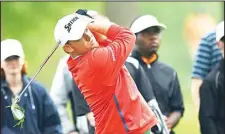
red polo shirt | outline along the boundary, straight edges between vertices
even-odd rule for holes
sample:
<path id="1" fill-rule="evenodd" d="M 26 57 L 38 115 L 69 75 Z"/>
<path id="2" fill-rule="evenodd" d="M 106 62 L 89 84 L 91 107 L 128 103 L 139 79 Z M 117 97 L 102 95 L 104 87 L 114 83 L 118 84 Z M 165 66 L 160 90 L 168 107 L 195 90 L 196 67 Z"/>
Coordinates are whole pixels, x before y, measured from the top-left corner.
<path id="1" fill-rule="evenodd" d="M 70 70 L 77 85 L 87 102 L 91 110 L 94 114 L 96 125 L 96 134 L 142 134 L 148 130 L 157 123 L 157 120 L 153 113 L 139 92 L 132 78 L 124 65 L 125 60 L 129 55 L 133 48 L 135 43 L 135 36 L 130 30 L 120 27 L 116 25 L 112 25 L 109 29 L 107 33 L 107 38 L 112 41 L 107 45 L 99 43 L 101 45 L 106 47 L 97 48 L 93 49 L 86 54 L 75 59 L 69 58 L 68 61 L 69 70 Z"/>

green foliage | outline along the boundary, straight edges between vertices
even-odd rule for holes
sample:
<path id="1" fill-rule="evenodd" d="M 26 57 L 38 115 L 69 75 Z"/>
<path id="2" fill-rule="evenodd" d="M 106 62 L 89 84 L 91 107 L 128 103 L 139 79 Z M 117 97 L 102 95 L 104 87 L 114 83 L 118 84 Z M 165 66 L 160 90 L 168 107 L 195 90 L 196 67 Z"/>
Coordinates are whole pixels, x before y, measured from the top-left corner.
<path id="1" fill-rule="evenodd" d="M 28 75 L 33 76 L 35 72 L 53 48 L 56 43 L 54 39 L 54 28 L 56 24 L 58 19 L 59 19 L 65 15 L 75 12 L 78 8 L 84 8 L 92 10 L 95 10 L 99 12 L 103 12 L 104 8 L 104 3 L 98 2 L 53 2 L 2 2 L 1 6 L 2 36 L 2 40 L 8 38 L 13 38 L 17 39 L 22 42 L 28 64 Z M 64 55 L 63 49 L 58 49 L 51 58 L 42 70 L 38 75 L 36 80 L 42 82 L 46 87 L 50 88 L 53 76 L 56 70 L 56 67 L 58 63 L 60 58 Z"/>
<path id="2" fill-rule="evenodd" d="M 10 106 L 5 107 L 8 108 L 10 108 L 13 116 L 16 121 L 17 121 L 19 122 L 12 127 L 20 126 L 18 127 L 23 128 L 23 124 L 25 119 L 25 112 L 24 108 L 20 107 L 18 104 L 14 103 Z"/>

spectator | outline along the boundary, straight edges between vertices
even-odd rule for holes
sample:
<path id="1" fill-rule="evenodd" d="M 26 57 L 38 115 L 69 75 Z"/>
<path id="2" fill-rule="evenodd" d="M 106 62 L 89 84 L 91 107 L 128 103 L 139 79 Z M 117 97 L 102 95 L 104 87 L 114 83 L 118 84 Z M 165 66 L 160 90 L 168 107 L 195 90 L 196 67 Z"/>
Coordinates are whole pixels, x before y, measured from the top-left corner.
<path id="1" fill-rule="evenodd" d="M 87 104 L 83 96 L 78 88 L 72 78 L 72 76 L 68 69 L 66 62 L 69 57 L 68 55 L 61 59 L 59 63 L 55 74 L 50 92 L 50 94 L 53 100 L 54 101 L 59 112 L 60 117 L 63 131 L 64 134 L 75 134 L 75 132 L 81 134 L 85 134 L 89 133 L 90 134 L 94 134 L 94 124 L 92 120 L 93 117 Z M 73 117 L 73 122 L 69 119 L 69 115 L 67 111 L 67 102 L 69 101 L 71 102 L 71 106 Z"/>
<path id="2" fill-rule="evenodd" d="M 219 63 L 207 76 L 203 81 L 202 85 L 200 87 L 200 106 L 199 117 L 201 132 L 203 134 L 225 134 L 225 99 L 224 78 L 224 21 L 220 23 L 219 23 L 216 29 L 216 41 L 219 47 L 222 51 L 223 58 L 222 59 Z"/>
<path id="3" fill-rule="evenodd" d="M 158 55 L 157 53 L 159 46 L 161 38 L 161 32 L 167 27 L 163 24 L 159 23 L 157 19 L 153 16 L 149 15 L 144 15 L 137 18 L 132 24 L 130 29 L 135 33 L 136 37 L 136 46 L 132 52 L 131 57 L 135 58 L 139 62 L 135 64 L 140 65 L 144 69 L 152 86 L 153 92 L 156 99 L 159 105 L 159 107 L 162 112 L 166 117 L 166 121 L 168 129 L 173 129 L 178 123 L 184 112 L 183 99 L 179 83 L 177 74 L 175 70 L 164 63 L 160 62 L 158 59 Z M 173 130 L 171 130 L 171 134 L 174 134 Z"/>
<path id="4" fill-rule="evenodd" d="M 21 134 L 60 134 L 62 133 L 60 121 L 58 113 L 55 107 L 53 102 L 47 93 L 46 89 L 42 85 L 37 82 L 33 81 L 21 98 L 18 104 L 21 107 L 25 110 L 25 118 L 23 128 L 15 127 L 14 126 L 17 122 L 14 118 L 10 109 L 5 107 L 12 105 L 12 100 L 21 93 L 22 89 L 27 85 L 30 80 L 27 75 L 27 65 L 25 61 L 25 56 L 23 50 L 22 45 L 19 41 L 12 39 L 7 39 L 1 42 L 1 107 L 2 105 L 1 112 L 1 130 L 2 134 L 16 134 L 14 133 Z"/>
<path id="5" fill-rule="evenodd" d="M 215 31 L 209 33 L 201 39 L 200 44 L 199 44 L 193 67 L 192 76 L 191 89 L 193 101 L 195 105 L 197 113 L 198 111 L 199 113 L 199 88 L 201 85 L 203 80 L 208 74 L 219 62 L 222 58 L 222 54 L 220 49 L 216 46 L 216 35 Z"/>

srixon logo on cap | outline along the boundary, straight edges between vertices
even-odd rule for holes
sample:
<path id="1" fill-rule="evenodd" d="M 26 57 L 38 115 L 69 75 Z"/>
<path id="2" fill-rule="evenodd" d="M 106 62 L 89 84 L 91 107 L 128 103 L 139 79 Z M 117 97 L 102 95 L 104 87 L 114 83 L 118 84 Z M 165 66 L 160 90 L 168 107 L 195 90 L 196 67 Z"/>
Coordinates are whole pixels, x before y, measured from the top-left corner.
<path id="1" fill-rule="evenodd" d="M 69 23 L 64 26 L 65 29 L 69 32 L 70 32 L 72 24 L 78 19 L 79 19 L 77 16 L 73 18 L 69 21 Z"/>

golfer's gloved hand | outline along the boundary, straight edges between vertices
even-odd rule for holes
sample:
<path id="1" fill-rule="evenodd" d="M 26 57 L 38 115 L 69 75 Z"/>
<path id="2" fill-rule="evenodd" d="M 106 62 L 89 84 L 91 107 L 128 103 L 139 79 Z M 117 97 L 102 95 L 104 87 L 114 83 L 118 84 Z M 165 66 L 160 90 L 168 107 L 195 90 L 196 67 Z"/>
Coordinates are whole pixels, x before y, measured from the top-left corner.
<path id="1" fill-rule="evenodd" d="M 94 19 L 94 15 L 95 17 L 98 13 L 95 11 L 91 11 L 93 10 L 88 11 L 87 9 L 79 9 L 75 12 L 78 14 L 86 16 L 90 18 Z"/>
<path id="2" fill-rule="evenodd" d="M 78 9 L 76 12 L 77 14 L 84 15 L 86 16 L 87 14 L 87 10 L 85 9 Z"/>

